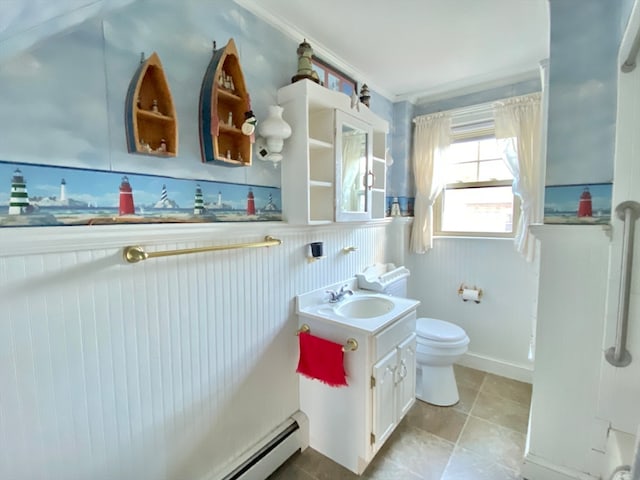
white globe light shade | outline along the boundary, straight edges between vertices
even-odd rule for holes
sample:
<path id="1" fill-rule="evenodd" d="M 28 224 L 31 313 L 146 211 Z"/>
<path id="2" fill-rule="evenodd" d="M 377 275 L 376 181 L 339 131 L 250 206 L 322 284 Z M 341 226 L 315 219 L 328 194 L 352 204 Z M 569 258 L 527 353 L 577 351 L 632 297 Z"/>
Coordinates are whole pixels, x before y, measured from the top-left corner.
<path id="1" fill-rule="evenodd" d="M 284 140 L 290 136 L 292 132 L 291 128 L 287 122 L 282 119 L 283 108 L 276 105 L 268 106 L 268 117 L 260 122 L 259 121 L 258 128 L 259 135 L 265 139 L 268 149 L 272 154 L 276 154 L 282 151 Z"/>

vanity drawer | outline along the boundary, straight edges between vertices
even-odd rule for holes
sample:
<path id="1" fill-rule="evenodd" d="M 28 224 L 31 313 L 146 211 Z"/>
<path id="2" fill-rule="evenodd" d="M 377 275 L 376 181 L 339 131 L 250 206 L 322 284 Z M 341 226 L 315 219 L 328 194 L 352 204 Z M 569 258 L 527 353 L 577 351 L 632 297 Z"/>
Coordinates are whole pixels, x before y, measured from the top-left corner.
<path id="1" fill-rule="evenodd" d="M 373 354 L 375 359 L 378 359 L 394 348 L 403 340 L 416 331 L 416 311 L 414 310 L 389 326 L 374 337 L 373 342 L 374 350 Z"/>

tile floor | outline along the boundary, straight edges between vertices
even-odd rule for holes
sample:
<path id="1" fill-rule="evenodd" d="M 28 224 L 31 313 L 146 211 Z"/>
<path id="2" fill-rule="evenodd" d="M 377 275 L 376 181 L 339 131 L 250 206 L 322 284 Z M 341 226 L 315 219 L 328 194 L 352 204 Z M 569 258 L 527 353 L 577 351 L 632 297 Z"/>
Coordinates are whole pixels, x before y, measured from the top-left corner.
<path id="1" fill-rule="evenodd" d="M 310 448 L 293 456 L 271 476 L 269 480 L 348 480 L 352 479 L 391 480 L 512 480 L 521 479 L 519 472 L 523 457 L 531 394 L 531 385 L 480 371 L 456 365 L 455 369 L 461 402 L 451 407 L 438 407 L 417 401 L 410 411 L 365 471 L 361 478 Z"/>

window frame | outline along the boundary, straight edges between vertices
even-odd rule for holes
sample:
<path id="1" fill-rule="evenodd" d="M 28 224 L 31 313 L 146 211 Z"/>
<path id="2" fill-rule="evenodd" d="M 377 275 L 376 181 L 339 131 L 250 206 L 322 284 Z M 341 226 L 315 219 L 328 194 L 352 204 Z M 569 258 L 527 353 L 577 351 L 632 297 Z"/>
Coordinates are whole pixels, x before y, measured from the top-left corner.
<path id="1" fill-rule="evenodd" d="M 438 195 L 434 203 L 433 209 L 434 219 L 434 226 L 433 233 L 434 237 L 463 237 L 470 238 L 474 237 L 491 238 L 504 238 L 511 239 L 515 238 L 520 215 L 520 204 L 519 197 L 512 192 L 513 199 L 512 216 L 512 232 L 466 231 L 450 231 L 442 229 L 445 190 L 466 189 L 488 187 L 512 186 L 514 180 L 510 179 L 505 180 L 501 180 L 470 182 L 456 182 L 443 185 L 442 191 Z M 495 133 L 492 127 L 489 132 L 485 125 L 474 132 L 474 129 L 467 127 L 463 133 L 456 134 L 454 128 L 452 128 L 452 143 L 467 141 L 476 141 L 489 138 L 495 138 Z"/>

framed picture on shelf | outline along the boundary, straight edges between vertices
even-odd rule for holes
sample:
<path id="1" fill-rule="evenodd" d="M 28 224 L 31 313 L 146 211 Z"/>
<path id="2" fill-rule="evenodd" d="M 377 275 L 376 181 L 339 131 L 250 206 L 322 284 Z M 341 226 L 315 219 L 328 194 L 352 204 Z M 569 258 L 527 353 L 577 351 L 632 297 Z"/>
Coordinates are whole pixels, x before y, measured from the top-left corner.
<path id="1" fill-rule="evenodd" d="M 354 91 L 357 93 L 357 85 L 356 81 L 347 75 L 321 59 L 314 55 L 312 58 L 312 68 L 317 72 L 321 84 L 331 90 L 343 92 L 350 97 Z"/>

